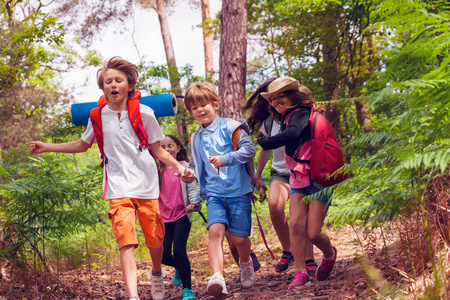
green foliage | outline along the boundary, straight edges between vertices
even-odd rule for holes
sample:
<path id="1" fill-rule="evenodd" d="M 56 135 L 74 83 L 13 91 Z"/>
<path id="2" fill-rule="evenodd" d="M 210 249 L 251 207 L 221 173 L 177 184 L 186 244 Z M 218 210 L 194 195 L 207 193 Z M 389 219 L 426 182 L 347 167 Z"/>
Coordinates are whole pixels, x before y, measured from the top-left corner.
<path id="1" fill-rule="evenodd" d="M 439 59 L 440 55 L 448 55 L 449 24 L 450 10 L 441 2 L 426 3 L 415 1 L 380 1 L 377 7 L 380 21 L 373 26 L 390 33 L 391 47 L 384 51 L 385 61 L 385 68 L 379 77 L 385 86 L 372 93 L 370 99 L 372 118 L 376 130 L 353 138 L 349 146 L 356 149 L 350 168 L 354 175 L 352 179 L 343 184 L 347 193 L 340 195 L 343 204 L 348 204 L 348 208 L 343 210 L 337 222 L 352 222 L 359 220 L 374 224 L 389 220 L 400 214 L 417 209 L 430 180 L 438 176 L 449 176 L 450 153 L 449 148 L 450 134 L 447 129 L 450 119 L 450 93 L 449 60 Z"/>
<path id="2" fill-rule="evenodd" d="M 31 79 L 37 83 L 47 77 L 44 73 L 46 69 L 41 67 L 45 64 L 49 64 L 55 57 L 55 54 L 43 47 L 44 44 L 48 46 L 61 46 L 63 43 L 64 31 L 64 27 L 62 23 L 58 23 L 56 18 L 48 14 L 38 12 L 28 16 L 21 22 L 8 27 L 2 26 L 2 28 L 9 28 L 0 30 L 1 36 L 5 38 L 1 43 L 2 47 L 0 65 L 0 91 L 14 87 L 19 82 Z M 6 20 L 2 18 L 0 22 L 4 24 Z"/>
<path id="3" fill-rule="evenodd" d="M 41 263 L 46 264 L 42 254 L 45 250 L 45 244 L 53 240 L 57 241 L 72 234 L 81 232 L 88 226 L 93 226 L 97 219 L 95 200 L 99 198 L 101 182 L 101 173 L 99 168 L 86 170 L 83 174 L 79 175 L 75 172 L 73 164 L 67 156 L 61 155 L 47 155 L 36 159 L 32 158 L 20 165 L 20 172 L 24 178 L 9 181 L 0 186 L 0 192 L 3 199 L 1 204 L 2 218 L 1 227 L 6 229 L 6 239 L 11 240 L 11 247 L 5 251 L 13 251 L 21 254 L 26 259 L 31 251 L 38 254 L 42 259 Z M 17 164 L 9 167 L 13 170 L 18 167 Z"/>

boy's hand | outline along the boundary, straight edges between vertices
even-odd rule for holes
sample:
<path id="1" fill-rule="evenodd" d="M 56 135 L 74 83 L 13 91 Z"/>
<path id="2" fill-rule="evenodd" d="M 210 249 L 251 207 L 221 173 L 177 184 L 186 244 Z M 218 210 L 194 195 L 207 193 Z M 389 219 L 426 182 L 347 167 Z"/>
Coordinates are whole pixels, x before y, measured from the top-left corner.
<path id="1" fill-rule="evenodd" d="M 254 139 L 253 142 L 256 146 L 258 143 L 257 139 Z"/>
<path id="2" fill-rule="evenodd" d="M 178 177 L 179 177 L 185 182 L 190 182 L 194 180 L 195 179 L 195 175 L 194 173 L 191 169 L 187 168 L 183 168 L 179 173 L 173 174 Z"/>
<path id="3" fill-rule="evenodd" d="M 31 141 L 30 146 L 30 151 L 35 154 L 46 152 L 45 145 L 45 144 L 39 141 Z"/>
<path id="4" fill-rule="evenodd" d="M 209 162 L 216 168 L 222 167 L 221 161 L 220 160 L 220 156 L 212 156 L 214 157 L 209 157 Z"/>

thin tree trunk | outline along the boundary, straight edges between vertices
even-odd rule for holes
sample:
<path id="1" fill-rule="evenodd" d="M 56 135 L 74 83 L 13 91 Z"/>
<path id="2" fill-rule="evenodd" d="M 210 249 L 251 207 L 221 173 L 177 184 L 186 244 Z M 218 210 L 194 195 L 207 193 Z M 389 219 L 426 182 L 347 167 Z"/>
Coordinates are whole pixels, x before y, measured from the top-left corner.
<path id="1" fill-rule="evenodd" d="M 214 82 L 214 72 L 213 51 L 213 45 L 212 26 L 211 22 L 210 13 L 209 0 L 201 0 L 202 19 L 204 51 L 205 59 L 205 77 L 212 82 Z"/>
<path id="2" fill-rule="evenodd" d="M 157 12 L 160 24 L 162 37 L 165 50 L 166 57 L 169 73 L 169 75 L 172 91 L 176 96 L 178 105 L 183 103 L 183 98 L 181 94 L 181 88 L 179 75 L 176 63 L 173 45 L 172 43 L 167 11 L 166 2 L 165 0 L 156 0 L 156 12 Z M 177 130 L 178 136 L 184 136 L 187 132 L 187 127 L 182 120 L 177 120 Z"/>
<path id="3" fill-rule="evenodd" d="M 365 105 L 365 101 L 363 100 L 359 100 L 355 101 L 355 106 L 357 117 L 357 119 L 358 123 L 363 130 L 364 132 L 368 132 L 371 130 L 370 126 L 367 121 L 367 109 Z M 373 62 L 374 48 L 373 41 L 370 35 L 368 37 L 369 41 L 368 41 L 367 45 L 369 49 L 368 54 L 368 62 L 370 67 L 369 72 L 371 75 L 374 71 Z"/>
<path id="4" fill-rule="evenodd" d="M 337 58 L 337 54 L 338 50 L 337 47 L 339 43 L 338 39 L 339 37 L 337 30 L 336 20 L 339 15 L 338 8 L 334 7 L 328 10 L 328 18 L 327 31 L 321 38 L 323 61 L 324 66 L 323 79 L 323 83 L 325 94 L 325 101 L 334 101 L 338 99 L 339 85 L 339 76 Z M 336 104 L 332 102 L 327 107 L 326 116 L 335 130 L 337 137 L 340 143 L 341 128 L 340 130 L 340 113 Z"/>
<path id="5" fill-rule="evenodd" d="M 219 77 L 219 94 L 222 104 L 219 112 L 219 116 L 242 120 L 245 116 L 242 108 L 244 104 L 245 100 L 246 65 L 247 45 L 247 0 L 223 0 L 222 5 L 222 16 L 220 28 L 221 35 L 220 42 Z"/>

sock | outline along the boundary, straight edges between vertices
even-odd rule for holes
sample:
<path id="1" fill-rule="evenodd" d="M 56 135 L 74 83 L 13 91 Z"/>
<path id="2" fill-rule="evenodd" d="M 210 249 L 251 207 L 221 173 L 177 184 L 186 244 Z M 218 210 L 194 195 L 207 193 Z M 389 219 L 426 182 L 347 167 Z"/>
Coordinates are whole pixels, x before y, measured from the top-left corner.
<path id="1" fill-rule="evenodd" d="M 316 261 L 313 259 L 308 259 L 304 262 L 307 264 L 309 263 L 313 263 Z"/>
<path id="2" fill-rule="evenodd" d="M 152 269 L 152 275 L 155 276 L 162 276 L 162 270 L 161 270 L 157 272 Z"/>
<path id="3" fill-rule="evenodd" d="M 333 250 L 334 253 L 331 257 L 327 258 L 324 257 L 324 260 L 328 261 L 336 259 L 335 258 L 336 253 L 335 252 L 333 248 Z"/>
<path id="4" fill-rule="evenodd" d="M 245 266 L 253 263 L 251 259 L 251 257 L 248 262 L 243 262 L 240 260 L 239 262 L 240 266 Z"/>

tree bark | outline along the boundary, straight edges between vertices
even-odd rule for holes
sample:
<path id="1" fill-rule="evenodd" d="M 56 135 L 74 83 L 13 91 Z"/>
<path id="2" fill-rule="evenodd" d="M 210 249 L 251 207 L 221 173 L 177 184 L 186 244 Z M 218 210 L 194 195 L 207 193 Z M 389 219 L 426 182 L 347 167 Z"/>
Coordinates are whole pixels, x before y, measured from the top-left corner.
<path id="1" fill-rule="evenodd" d="M 183 98 L 181 94 L 181 88 L 179 75 L 176 63 L 173 45 L 172 43 L 167 11 L 166 0 L 156 0 L 156 12 L 157 12 L 160 24 L 162 37 L 165 50 L 166 58 L 168 67 L 169 75 L 172 91 L 176 96 L 178 105 L 183 103 Z M 187 132 L 187 127 L 182 120 L 177 120 L 177 130 L 178 136 L 184 136 Z"/>
<path id="2" fill-rule="evenodd" d="M 246 65 L 247 45 L 247 0 L 223 0 L 222 5 L 222 16 L 220 28 L 221 35 L 220 40 L 219 77 L 219 94 L 222 104 L 219 110 L 220 117 L 227 117 L 235 119 L 243 119 L 245 115 L 242 108 L 244 104 L 245 100 Z"/>
<path id="3" fill-rule="evenodd" d="M 212 82 L 214 82 L 214 73 L 213 50 L 213 45 L 212 26 L 211 21 L 209 4 L 209 0 L 201 0 L 202 19 L 203 37 L 204 48 L 205 64 L 205 77 Z"/>
<path id="4" fill-rule="evenodd" d="M 329 17 L 326 19 L 328 23 L 326 27 L 327 29 L 321 37 L 322 51 L 324 68 L 323 75 L 323 83 L 325 94 L 325 101 L 334 101 L 338 99 L 339 85 L 339 74 L 337 58 L 339 38 L 336 21 L 339 15 L 339 11 L 337 7 L 331 7 L 328 11 Z M 340 143 L 341 128 L 340 127 L 340 113 L 336 104 L 332 102 L 327 107 L 326 116 L 336 132 L 337 137 Z"/>

